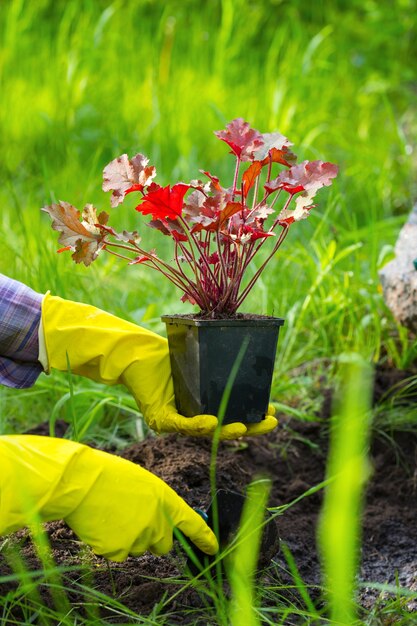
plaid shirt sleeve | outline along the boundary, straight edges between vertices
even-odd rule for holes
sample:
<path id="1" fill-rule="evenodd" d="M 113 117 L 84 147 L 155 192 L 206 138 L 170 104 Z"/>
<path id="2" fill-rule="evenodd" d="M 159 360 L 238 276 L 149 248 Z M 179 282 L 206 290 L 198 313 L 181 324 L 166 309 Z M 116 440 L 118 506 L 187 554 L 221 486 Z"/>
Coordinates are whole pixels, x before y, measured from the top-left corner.
<path id="1" fill-rule="evenodd" d="M 0 384 L 16 388 L 26 388 L 32 386 L 43 369 L 38 359 L 39 347 L 38 332 L 41 316 L 41 303 L 44 296 L 37 293 L 28 287 L 19 282 L 0 274 Z"/>

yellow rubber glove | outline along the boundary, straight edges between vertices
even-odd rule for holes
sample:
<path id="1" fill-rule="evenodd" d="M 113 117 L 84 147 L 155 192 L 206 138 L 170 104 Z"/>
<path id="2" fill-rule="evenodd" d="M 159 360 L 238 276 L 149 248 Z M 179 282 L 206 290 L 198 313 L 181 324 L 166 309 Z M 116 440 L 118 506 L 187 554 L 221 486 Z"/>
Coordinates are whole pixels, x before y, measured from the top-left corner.
<path id="1" fill-rule="evenodd" d="M 46 521 L 64 519 L 80 539 L 91 547 L 95 553 L 116 561 L 123 561 L 129 554 L 138 555 L 148 550 L 157 555 L 166 554 L 173 546 L 173 527 L 178 528 L 206 553 L 215 554 L 219 548 L 215 535 L 198 514 L 163 481 L 146 470 L 126 460 L 69 440 L 27 435 L 0 436 L 0 535 L 6 534 L 28 525 L 37 518 Z"/>
<path id="2" fill-rule="evenodd" d="M 89 305 L 69 301 L 46 294 L 42 306 L 42 324 L 49 368 L 67 370 L 67 354 L 72 372 L 109 385 L 120 383 L 125 385 L 133 395 L 148 425 L 157 432 L 176 432 L 192 436 L 211 436 L 217 427 L 217 418 L 212 415 L 199 415 L 189 418 L 178 414 L 176 409 L 167 340 L 152 332 Z M 264 434 L 278 425 L 271 405 L 268 414 L 261 423 L 248 425 L 238 422 L 222 426 L 221 439 L 234 439 L 242 436 Z"/>

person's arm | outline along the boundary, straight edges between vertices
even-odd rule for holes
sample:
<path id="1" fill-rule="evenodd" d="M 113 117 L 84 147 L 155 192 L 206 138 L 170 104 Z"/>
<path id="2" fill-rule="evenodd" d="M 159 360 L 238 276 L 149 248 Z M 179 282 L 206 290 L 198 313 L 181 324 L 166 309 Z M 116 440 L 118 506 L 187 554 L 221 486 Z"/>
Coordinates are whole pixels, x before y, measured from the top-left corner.
<path id="1" fill-rule="evenodd" d="M 129 554 L 138 555 L 148 550 L 158 555 L 165 554 L 172 548 L 174 526 L 180 530 L 194 542 L 197 547 L 209 554 L 215 554 L 219 548 L 216 537 L 200 516 L 191 508 L 164 482 L 146 470 L 122 458 L 67 440 L 27 435 L 0 436 L 0 535 L 7 534 L 37 521 L 48 521 L 64 519 L 80 539 L 91 547 L 95 553 L 116 561 L 123 561 Z"/>
<path id="2" fill-rule="evenodd" d="M 42 296 L 23 284 L 0 274 L 0 384 L 10 387 L 19 388 L 26 388 L 32 386 L 43 370 L 42 366 L 38 359 L 38 332 L 40 324 Z"/>

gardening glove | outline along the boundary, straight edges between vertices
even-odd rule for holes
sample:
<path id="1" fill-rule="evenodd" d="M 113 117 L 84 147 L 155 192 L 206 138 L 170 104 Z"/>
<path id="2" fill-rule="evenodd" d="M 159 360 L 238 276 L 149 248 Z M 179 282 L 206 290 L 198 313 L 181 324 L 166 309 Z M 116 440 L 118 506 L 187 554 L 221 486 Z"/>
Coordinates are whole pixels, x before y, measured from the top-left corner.
<path id="1" fill-rule="evenodd" d="M 148 550 L 157 555 L 166 554 L 173 546 L 173 527 L 179 529 L 207 554 L 215 554 L 219 548 L 216 537 L 200 516 L 191 508 L 163 481 L 146 470 L 122 458 L 67 440 L 29 435 L 0 436 L 0 534 L 6 534 L 37 521 L 49 521 L 63 519 L 83 542 L 91 546 L 95 553 L 115 561 L 122 561 L 129 555 L 139 555 Z"/>
<path id="2" fill-rule="evenodd" d="M 42 325 L 43 337 L 40 344 L 45 346 L 46 355 L 41 360 L 45 368 L 68 369 L 68 361 L 72 372 L 110 385 L 120 383 L 125 385 L 133 395 L 148 425 L 157 432 L 176 432 L 192 436 L 205 436 L 214 434 L 218 421 L 214 415 L 199 415 L 189 418 L 178 414 L 176 409 L 167 340 L 156 334 L 91 306 L 66 300 L 46 294 L 42 304 Z M 222 426 L 220 435 L 221 439 L 234 439 L 242 436 L 263 434 L 275 428 L 277 422 L 272 411 L 260 424 L 247 425 L 238 422 Z"/>

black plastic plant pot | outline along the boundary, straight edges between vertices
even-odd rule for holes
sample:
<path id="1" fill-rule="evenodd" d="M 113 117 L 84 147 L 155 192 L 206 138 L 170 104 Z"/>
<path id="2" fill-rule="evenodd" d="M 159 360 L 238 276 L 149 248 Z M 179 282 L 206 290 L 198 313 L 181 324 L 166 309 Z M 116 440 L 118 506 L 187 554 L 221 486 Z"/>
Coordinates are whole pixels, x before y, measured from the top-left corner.
<path id="1" fill-rule="evenodd" d="M 225 393 L 234 365 L 240 361 L 238 369 L 231 388 L 223 418 L 223 425 L 234 422 L 253 423 L 260 422 L 265 416 L 269 401 L 279 330 L 284 323 L 283 319 L 271 317 L 252 316 L 229 319 L 219 319 L 207 320 L 178 315 L 166 315 L 161 318 L 166 324 L 177 411 L 188 418 L 200 414 L 209 414 L 218 415 L 222 399 Z"/>
<path id="2" fill-rule="evenodd" d="M 199 509 L 196 510 L 216 533 L 219 543 L 220 555 L 227 551 L 236 535 L 238 530 L 246 497 L 241 494 L 230 490 L 220 489 L 214 494 L 217 505 L 215 514 L 213 500 L 206 512 Z M 269 522 L 263 527 L 258 564 L 261 568 L 267 566 L 272 558 L 279 550 L 279 538 L 277 524 L 268 512 L 265 519 Z M 219 555 L 209 556 L 200 550 L 182 535 L 182 541 L 188 544 L 190 553 L 187 559 L 186 568 L 195 577 L 206 568 L 212 565 Z M 212 576 L 216 577 L 216 571 L 212 566 L 211 570 Z M 216 514 L 217 524 L 215 521 Z"/>

